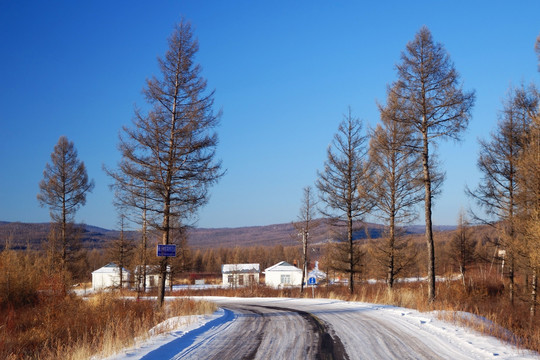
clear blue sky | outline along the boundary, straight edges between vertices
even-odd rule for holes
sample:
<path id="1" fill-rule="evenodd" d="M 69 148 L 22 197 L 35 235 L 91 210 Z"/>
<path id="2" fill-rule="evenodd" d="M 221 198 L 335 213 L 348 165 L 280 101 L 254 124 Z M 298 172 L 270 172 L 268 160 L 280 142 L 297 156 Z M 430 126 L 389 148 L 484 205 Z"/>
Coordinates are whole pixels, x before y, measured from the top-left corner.
<path id="1" fill-rule="evenodd" d="M 476 89 L 477 99 L 471 123 L 462 143 L 445 143 L 438 149 L 447 176 L 442 195 L 436 200 L 433 215 L 435 225 L 454 224 L 460 208 L 470 206 L 463 186 L 476 186 L 480 177 L 476 168 L 477 138 L 487 136 L 495 127 L 501 100 L 511 85 L 540 80 L 533 43 L 540 32 L 540 1 L 379 1 L 375 2 L 306 0 L 292 1 L 0 1 L 0 221 L 49 222 L 48 209 L 39 208 L 36 196 L 43 170 L 59 137 L 63 134 L 73 141 L 97 186 L 77 215 L 75 220 L 107 228 L 115 228 L 117 222 L 108 185 L 110 181 L 102 171 L 102 164 L 113 167 L 120 158 L 116 146 L 120 129 L 131 122 L 134 105 L 145 106 L 141 93 L 146 78 L 158 73 L 156 57 L 164 54 L 173 25 L 183 16 L 192 23 L 201 46 L 197 57 L 210 88 L 216 88 L 216 105 L 223 110 L 218 153 L 228 174 L 211 190 L 211 200 L 199 213 L 199 227 L 230 227 L 273 224 L 293 221 L 298 213 L 303 187 L 314 184 L 317 169 L 322 169 L 327 148 L 348 106 L 370 127 L 379 121 L 376 101 L 385 102 L 385 86 L 396 79 L 395 65 L 405 47 L 422 25 L 429 26 L 435 40 L 444 44 L 462 77 L 465 89 Z"/>

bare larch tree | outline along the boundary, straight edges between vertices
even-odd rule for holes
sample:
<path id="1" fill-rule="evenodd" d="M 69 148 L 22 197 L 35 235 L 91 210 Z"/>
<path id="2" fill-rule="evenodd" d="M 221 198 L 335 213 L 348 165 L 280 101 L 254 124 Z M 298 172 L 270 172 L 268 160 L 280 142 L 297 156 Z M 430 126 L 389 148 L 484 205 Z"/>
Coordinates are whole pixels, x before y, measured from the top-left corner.
<path id="1" fill-rule="evenodd" d="M 127 219 L 126 215 L 119 208 L 119 220 L 118 222 L 120 229 L 118 237 L 110 242 L 107 247 L 107 252 L 108 258 L 118 266 L 119 274 L 119 287 L 122 291 L 125 285 L 124 280 L 126 277 L 123 270 L 129 266 L 132 256 L 134 245 L 132 241 L 125 236 L 126 223 Z"/>
<path id="2" fill-rule="evenodd" d="M 327 158 L 325 162 L 323 171 L 318 171 L 318 178 L 316 183 L 324 208 L 319 210 L 324 216 L 333 219 L 335 225 L 345 224 L 347 231 L 346 238 L 348 259 L 346 271 L 349 275 L 349 290 L 352 294 L 354 290 L 354 276 L 358 269 L 359 254 L 354 244 L 353 233 L 354 221 L 362 220 L 372 207 L 371 201 L 367 194 L 370 190 L 366 188 L 367 136 L 362 133 L 363 128 L 362 123 L 358 118 L 353 117 L 350 107 L 348 113 L 340 124 L 332 142 L 327 151 Z"/>
<path id="3" fill-rule="evenodd" d="M 518 246 L 516 226 L 518 207 L 516 196 L 518 190 L 517 171 L 517 163 L 524 146 L 525 134 L 530 125 L 531 121 L 529 110 L 520 105 L 518 99 L 525 96 L 526 88 L 510 89 L 507 99 L 503 102 L 503 109 L 500 113 L 496 131 L 491 134 L 489 140 L 479 140 L 480 149 L 477 164 L 482 176 L 476 189 L 472 190 L 467 188 L 466 193 L 473 198 L 485 214 L 474 214 L 476 219 L 493 226 L 498 229 L 501 244 L 496 244 L 503 247 L 505 251 L 505 261 L 508 265 L 508 275 L 510 282 L 510 301 L 514 302 L 514 281 L 516 254 Z"/>
<path id="4" fill-rule="evenodd" d="M 449 257 L 458 268 L 462 279 L 463 286 L 467 285 L 466 284 L 465 276 L 468 266 L 474 263 L 476 259 L 475 252 L 475 242 L 474 242 L 472 230 L 466 215 L 465 210 L 461 209 L 458 215 L 457 228 L 449 243 Z"/>
<path id="5" fill-rule="evenodd" d="M 377 240 L 372 248 L 376 259 L 385 266 L 388 289 L 392 290 L 395 278 L 406 266 L 414 260 L 414 256 L 401 255 L 407 244 L 399 240 L 399 226 L 410 222 L 418 217 L 414 207 L 423 200 L 423 189 L 421 163 L 421 159 L 416 149 L 419 143 L 418 138 L 414 136 L 413 129 L 398 120 L 401 115 L 402 105 L 399 98 L 395 96 L 395 91 L 389 91 L 386 106 L 378 105 L 381 116 L 381 122 L 371 134 L 369 153 L 370 180 L 372 184 L 372 190 L 369 194 L 373 202 L 375 215 L 382 219 L 387 228 L 386 241 Z"/>
<path id="6" fill-rule="evenodd" d="M 317 202 L 311 186 L 308 186 L 303 189 L 303 196 L 300 211 L 296 222 L 293 223 L 295 229 L 297 233 L 297 235 L 301 237 L 302 247 L 302 271 L 301 294 L 304 290 L 304 285 L 306 278 L 309 260 L 308 257 L 308 250 L 310 231 L 312 229 L 319 225 L 319 221 L 315 219 L 317 212 Z"/>
<path id="7" fill-rule="evenodd" d="M 200 75 L 201 67 L 195 63 L 194 58 L 198 50 L 198 42 L 193 36 L 190 24 L 183 19 L 175 28 L 168 42 L 169 48 L 164 57 L 158 59 L 162 77 L 149 79 L 143 92 L 152 109 L 145 114 L 137 109 L 132 128 L 124 127 L 119 142 L 119 147 L 122 157 L 117 170 L 109 172 L 118 186 L 130 192 L 137 201 L 133 203 L 141 209 L 143 203 L 146 210 L 148 223 L 161 232 L 161 244 L 170 244 L 171 235 L 176 225 L 193 217 L 199 207 L 207 202 L 209 189 L 223 174 L 220 161 L 216 160 L 215 151 L 218 141 L 214 130 L 221 114 L 213 112 L 214 91 L 206 91 L 207 81 Z M 158 287 L 158 303 L 163 304 L 168 261 L 166 257 L 160 261 L 160 275 Z"/>
<path id="8" fill-rule="evenodd" d="M 519 212 L 518 216 L 520 237 L 520 251 L 525 257 L 531 281 L 530 286 L 531 291 L 530 304 L 530 319 L 532 324 L 536 313 L 538 288 L 538 275 L 540 267 L 540 93 L 536 87 L 532 85 L 522 95 L 517 97 L 518 106 L 523 109 L 527 109 L 527 114 L 531 121 L 524 138 L 524 146 L 517 162 L 517 179 L 518 185 L 516 197 L 518 204 Z"/>
<path id="9" fill-rule="evenodd" d="M 430 30 L 426 27 L 422 27 L 413 40 L 407 44 L 406 49 L 401 55 L 401 62 L 397 65 L 398 79 L 392 87 L 402 106 L 402 115 L 401 120 L 416 130 L 421 142 L 419 150 L 422 158 L 423 178 L 425 193 L 425 235 L 428 253 L 428 299 L 431 303 L 435 298 L 435 254 L 432 224 L 432 184 L 433 170 L 431 166 L 430 156 L 434 146 L 439 141 L 445 139 L 460 140 L 461 133 L 467 128 L 475 98 L 474 92 L 463 92 L 458 74 L 451 59 L 442 44 L 434 42 Z"/>
<path id="10" fill-rule="evenodd" d="M 66 270 L 69 259 L 76 240 L 73 221 L 76 211 L 86 203 L 86 195 L 94 189 L 94 180 L 89 180 L 85 165 L 79 158 L 73 142 L 69 141 L 66 136 L 61 136 L 51 155 L 51 162 L 46 164 L 42 179 L 39 184 L 40 191 L 37 196 L 40 206 L 49 206 L 52 223 L 52 236 L 58 236 L 60 241 L 60 264 L 62 271 Z"/>

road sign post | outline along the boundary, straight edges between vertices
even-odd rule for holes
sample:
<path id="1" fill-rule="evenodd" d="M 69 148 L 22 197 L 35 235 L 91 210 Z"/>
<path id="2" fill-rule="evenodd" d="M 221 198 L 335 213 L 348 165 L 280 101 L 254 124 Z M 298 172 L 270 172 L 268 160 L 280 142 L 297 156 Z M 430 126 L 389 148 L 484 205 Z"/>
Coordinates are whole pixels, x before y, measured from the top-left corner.
<path id="1" fill-rule="evenodd" d="M 308 279 L 308 285 L 311 285 L 312 291 L 312 298 L 314 298 L 314 288 L 317 284 L 317 281 L 316 277 L 312 276 L 311 275 Z"/>

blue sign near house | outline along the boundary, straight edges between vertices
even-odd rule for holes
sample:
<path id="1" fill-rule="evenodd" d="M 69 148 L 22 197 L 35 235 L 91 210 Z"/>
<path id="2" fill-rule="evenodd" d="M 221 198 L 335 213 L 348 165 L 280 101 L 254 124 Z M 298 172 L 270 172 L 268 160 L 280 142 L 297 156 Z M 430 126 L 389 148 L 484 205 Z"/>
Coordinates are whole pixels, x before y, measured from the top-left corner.
<path id="1" fill-rule="evenodd" d="M 176 245 L 174 244 L 165 244 L 167 245 L 158 244 L 157 247 L 157 256 L 160 257 L 176 257 Z"/>
<path id="2" fill-rule="evenodd" d="M 316 277 L 309 277 L 308 280 L 308 285 L 317 285 L 317 282 Z"/>

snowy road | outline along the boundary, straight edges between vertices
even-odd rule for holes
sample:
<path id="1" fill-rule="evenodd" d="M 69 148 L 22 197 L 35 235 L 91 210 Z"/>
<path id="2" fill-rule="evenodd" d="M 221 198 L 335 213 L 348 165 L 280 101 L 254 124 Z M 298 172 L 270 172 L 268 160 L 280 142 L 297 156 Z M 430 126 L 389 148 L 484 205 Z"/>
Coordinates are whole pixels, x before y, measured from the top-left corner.
<path id="1" fill-rule="evenodd" d="M 176 358 L 189 359 L 304 359 L 326 358 L 333 353 L 333 347 L 331 343 L 322 341 L 325 337 L 323 327 L 316 323 L 315 318 L 304 312 L 268 306 L 249 304 L 240 304 L 221 302 L 220 306 L 234 313 L 235 319 L 229 323 L 224 323 L 222 328 L 217 328 L 216 334 L 211 335 L 196 346 L 192 346 L 179 353 Z M 332 340 L 327 335 L 325 340 Z M 343 358 L 342 355 L 335 358 Z"/>
<path id="2" fill-rule="evenodd" d="M 204 299 L 216 302 L 223 310 L 217 315 L 191 328 L 177 331 L 168 338 L 146 348 L 127 351 L 115 359 L 295 359 L 532 359 L 538 359 L 538 354 L 522 351 L 501 343 L 495 338 L 480 335 L 473 331 L 438 320 L 434 315 L 397 307 L 322 299 L 250 298 L 209 297 Z"/>

